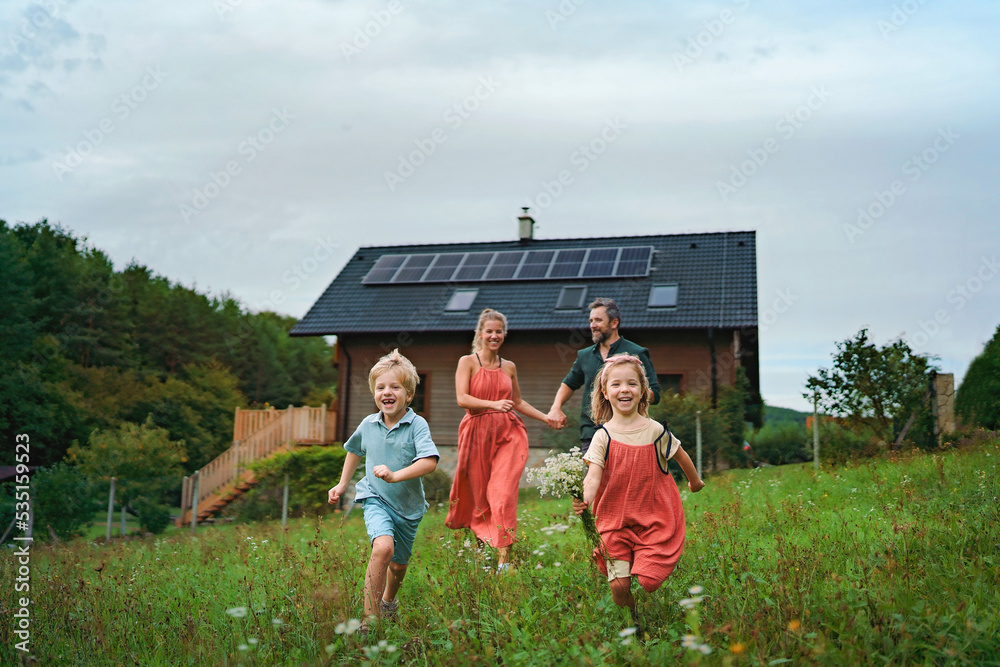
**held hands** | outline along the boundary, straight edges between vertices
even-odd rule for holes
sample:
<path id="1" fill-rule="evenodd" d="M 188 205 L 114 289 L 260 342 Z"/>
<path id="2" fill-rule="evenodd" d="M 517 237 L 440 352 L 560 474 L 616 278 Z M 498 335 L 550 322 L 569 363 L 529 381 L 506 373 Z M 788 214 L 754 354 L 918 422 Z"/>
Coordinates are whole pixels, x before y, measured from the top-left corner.
<path id="1" fill-rule="evenodd" d="M 338 484 L 338 485 L 330 489 L 328 493 L 328 504 L 334 504 L 338 503 L 340 499 L 346 491 L 346 484 Z"/>
<path id="2" fill-rule="evenodd" d="M 513 409 L 514 405 L 513 401 L 509 399 L 501 399 L 503 400 L 493 401 L 493 409 L 497 411 L 505 413 L 509 412 Z"/>
<path id="3" fill-rule="evenodd" d="M 559 430 L 566 426 L 567 420 L 566 416 L 560 408 L 553 407 L 547 415 L 546 420 L 551 429 Z"/>
<path id="4" fill-rule="evenodd" d="M 387 465 L 379 465 L 374 467 L 372 474 L 377 477 L 380 478 L 389 483 L 394 483 L 396 475 Z"/>

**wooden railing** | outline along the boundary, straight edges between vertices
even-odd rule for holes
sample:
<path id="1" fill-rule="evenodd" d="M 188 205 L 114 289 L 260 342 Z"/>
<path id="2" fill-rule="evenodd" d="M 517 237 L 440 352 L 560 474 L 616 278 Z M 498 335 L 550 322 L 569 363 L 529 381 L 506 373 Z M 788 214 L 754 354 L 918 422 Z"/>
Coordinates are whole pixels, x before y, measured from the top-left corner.
<path id="1" fill-rule="evenodd" d="M 184 478 L 181 503 L 182 515 L 193 507 L 196 488 L 198 505 L 229 485 L 233 485 L 254 461 L 268 457 L 284 446 L 294 444 L 320 444 L 332 442 L 329 437 L 335 432 L 336 413 L 324 407 L 290 407 L 284 410 L 242 410 L 237 407 L 234 434 L 244 436 L 235 439 L 232 446 L 194 474 Z"/>

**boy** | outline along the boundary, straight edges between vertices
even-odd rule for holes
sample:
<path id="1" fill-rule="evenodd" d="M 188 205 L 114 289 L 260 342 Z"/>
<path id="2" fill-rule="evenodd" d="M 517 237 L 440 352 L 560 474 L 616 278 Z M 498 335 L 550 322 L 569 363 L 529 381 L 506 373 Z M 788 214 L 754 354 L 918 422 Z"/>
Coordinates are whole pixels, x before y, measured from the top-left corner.
<path id="1" fill-rule="evenodd" d="M 393 618 L 399 614 L 396 595 L 405 575 L 417 529 L 427 507 L 420 478 L 436 469 L 439 454 L 431 437 L 427 422 L 408 407 L 413 398 L 419 378 L 413 364 L 396 350 L 380 359 L 370 371 L 369 382 L 379 412 L 365 418 L 344 446 L 347 452 L 340 483 L 328 491 L 328 502 L 338 503 L 363 456 L 366 460 L 366 475 L 358 484 L 355 502 L 362 502 L 366 527 L 372 546 L 365 582 L 364 613 L 366 618 L 386 616 Z M 366 632 L 368 626 L 364 623 L 358 632 Z"/>

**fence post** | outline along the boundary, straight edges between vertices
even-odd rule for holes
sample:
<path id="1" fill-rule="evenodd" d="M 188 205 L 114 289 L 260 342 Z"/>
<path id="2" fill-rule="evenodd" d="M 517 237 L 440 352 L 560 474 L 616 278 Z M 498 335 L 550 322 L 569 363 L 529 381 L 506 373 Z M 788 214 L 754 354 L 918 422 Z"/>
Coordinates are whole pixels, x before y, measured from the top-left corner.
<path id="1" fill-rule="evenodd" d="M 813 443 L 814 465 L 815 470 L 819 470 L 819 444 L 818 421 L 818 393 L 814 393 L 813 434 Z"/>
<path id="2" fill-rule="evenodd" d="M 233 469 L 233 477 L 234 481 L 239 477 L 240 471 L 240 441 L 235 441 L 233 445 L 233 456 L 234 460 Z"/>
<path id="3" fill-rule="evenodd" d="M 112 477 L 110 481 L 110 487 L 108 505 L 108 511 L 106 535 L 106 541 L 110 541 L 111 537 L 113 518 L 113 508 L 115 493 L 115 488 L 116 478 Z"/>
<path id="4" fill-rule="evenodd" d="M 192 536 L 196 533 L 197 523 L 198 502 L 198 498 L 200 491 L 200 471 L 196 471 L 194 474 L 194 490 L 192 498 L 192 506 L 191 529 Z"/>
<path id="5" fill-rule="evenodd" d="M 120 535 L 125 537 L 126 533 L 126 509 L 124 501 L 121 505 Z"/>
<path id="6" fill-rule="evenodd" d="M 697 471 L 699 478 L 703 478 L 702 471 L 702 439 L 701 416 L 701 411 L 697 409 L 696 414 L 696 455 Z"/>
<path id="7" fill-rule="evenodd" d="M 289 491 L 289 476 L 286 472 L 284 482 L 282 510 L 282 527 L 284 530 L 287 526 L 288 509 Z"/>

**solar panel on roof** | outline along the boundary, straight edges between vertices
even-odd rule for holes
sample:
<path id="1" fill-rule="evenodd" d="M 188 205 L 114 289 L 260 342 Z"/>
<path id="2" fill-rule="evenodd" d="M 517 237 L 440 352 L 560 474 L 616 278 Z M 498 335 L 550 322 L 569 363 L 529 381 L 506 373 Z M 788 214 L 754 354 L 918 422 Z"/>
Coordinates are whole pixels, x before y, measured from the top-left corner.
<path id="1" fill-rule="evenodd" d="M 550 271 L 548 275 L 549 278 L 564 278 L 575 277 L 580 274 L 581 266 L 587 251 L 584 249 L 573 249 L 569 250 L 560 250 L 553 263 Z"/>
<path id="2" fill-rule="evenodd" d="M 456 268 L 465 256 L 465 253 L 450 253 L 446 254 L 437 254 L 432 264 L 423 277 L 422 282 L 426 282 L 449 281 Z"/>
<path id="3" fill-rule="evenodd" d="M 545 250 L 540 251 L 528 251 L 519 271 L 516 275 L 517 279 L 522 280 L 544 278 L 547 272 L 552 259 L 555 255 L 555 251 Z"/>
<path id="4" fill-rule="evenodd" d="M 476 281 L 480 280 L 491 262 L 495 253 L 489 252 L 482 252 L 480 253 L 468 253 L 463 264 L 459 267 L 454 276 L 453 281 Z"/>
<path id="5" fill-rule="evenodd" d="M 623 277 L 644 276 L 648 274 L 652 248 L 649 246 L 637 246 L 635 247 L 624 247 L 619 258 L 618 265 L 614 275 L 617 277 Z"/>
<path id="6" fill-rule="evenodd" d="M 652 252 L 652 246 L 628 246 L 585 249 L 581 248 L 550 250 L 448 253 L 387 254 L 380 257 L 362 280 L 363 284 L 500 281 L 505 280 L 543 280 L 548 279 L 634 277 L 648 275 Z"/>
<path id="7" fill-rule="evenodd" d="M 435 254 L 415 254 L 413 255 L 408 255 L 406 261 L 392 278 L 392 282 L 419 282 L 427 268 L 435 257 Z"/>
<path id="8" fill-rule="evenodd" d="M 596 248 L 589 251 L 583 271 L 583 277 L 607 277 L 613 275 L 614 270 L 619 252 L 620 248 Z"/>
<path id="9" fill-rule="evenodd" d="M 362 282 L 369 283 L 389 282 L 399 267 L 407 257 L 407 255 L 382 255 L 365 277 Z"/>
<path id="10" fill-rule="evenodd" d="M 525 251 L 498 252 L 493 262 L 485 276 L 485 280 L 507 280 L 513 277 L 525 255 Z"/>

